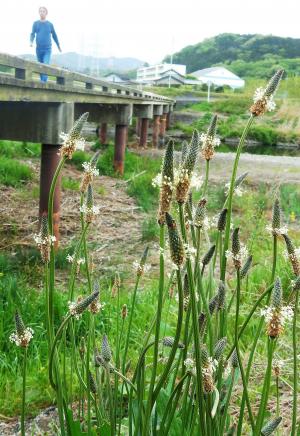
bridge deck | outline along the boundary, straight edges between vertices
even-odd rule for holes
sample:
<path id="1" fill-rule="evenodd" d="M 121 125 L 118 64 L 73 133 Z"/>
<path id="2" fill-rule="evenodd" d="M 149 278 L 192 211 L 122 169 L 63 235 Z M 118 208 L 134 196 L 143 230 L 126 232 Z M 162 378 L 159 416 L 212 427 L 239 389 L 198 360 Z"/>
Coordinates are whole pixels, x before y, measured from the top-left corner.
<path id="1" fill-rule="evenodd" d="M 0 67 L 4 67 L 0 73 L 0 101 L 46 102 L 102 103 L 115 104 L 151 104 L 155 105 L 168 104 L 174 104 L 174 100 L 163 96 L 148 92 L 144 92 L 138 89 L 132 87 L 115 84 L 86 75 L 69 71 L 64 69 L 35 62 L 28 61 L 18 57 L 0 53 Z M 41 82 L 39 76 L 40 73 L 48 75 L 48 83 Z"/>

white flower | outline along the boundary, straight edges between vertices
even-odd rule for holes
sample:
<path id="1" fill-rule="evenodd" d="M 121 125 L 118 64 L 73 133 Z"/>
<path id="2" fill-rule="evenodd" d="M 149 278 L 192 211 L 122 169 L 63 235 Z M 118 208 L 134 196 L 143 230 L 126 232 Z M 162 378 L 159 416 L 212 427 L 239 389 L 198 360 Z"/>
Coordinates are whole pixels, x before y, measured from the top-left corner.
<path id="1" fill-rule="evenodd" d="M 63 132 L 59 135 L 63 142 L 61 149 L 61 152 L 68 151 L 72 148 L 73 149 L 72 153 L 77 150 L 82 150 L 83 152 L 85 145 L 85 139 L 81 137 L 80 137 L 76 139 L 70 138 L 69 134 Z"/>
<path id="2" fill-rule="evenodd" d="M 260 87 L 256 89 L 253 99 L 254 103 L 256 103 L 259 101 L 265 102 L 264 103 L 267 110 L 268 111 L 274 111 L 276 107 L 276 104 L 273 98 L 273 95 L 269 96 L 270 97 L 265 96 L 265 89 L 261 87 Z"/>
<path id="3" fill-rule="evenodd" d="M 202 149 L 209 148 L 207 147 L 212 148 L 216 147 L 220 145 L 220 140 L 218 137 L 214 136 L 210 136 L 205 133 L 202 133 L 200 136 L 200 140 L 202 143 Z"/>
<path id="4" fill-rule="evenodd" d="M 99 176 L 99 171 L 96 167 L 91 164 L 91 162 L 84 162 L 82 165 L 84 169 L 84 172 L 92 176 Z"/>
<path id="5" fill-rule="evenodd" d="M 9 339 L 10 341 L 15 343 L 18 346 L 27 347 L 29 343 L 33 336 L 34 332 L 31 328 L 25 328 L 24 333 L 21 335 L 20 335 L 16 332 L 10 335 Z"/>
<path id="6" fill-rule="evenodd" d="M 270 224 L 266 226 L 267 233 L 268 232 L 272 235 L 280 236 L 283 235 L 287 235 L 288 231 L 288 227 L 286 226 L 284 226 L 280 228 L 273 228 Z"/>
<path id="7" fill-rule="evenodd" d="M 238 186 L 234 188 L 234 193 L 235 193 L 237 197 L 241 197 L 244 194 L 245 190 L 240 187 L 242 186 Z M 230 182 L 225 184 L 225 195 L 228 196 L 230 188 Z"/>
<path id="8" fill-rule="evenodd" d="M 291 321 L 293 318 L 293 310 L 291 306 L 282 306 L 281 308 L 271 307 L 266 307 L 263 309 L 261 309 L 261 316 L 265 317 L 266 322 L 270 322 L 271 321 L 277 316 L 278 320 L 283 327 L 287 321 Z"/>
<path id="9" fill-rule="evenodd" d="M 100 212 L 100 208 L 97 206 L 87 207 L 86 203 L 85 205 L 84 203 L 81 207 L 80 205 L 80 212 L 86 215 L 92 216 L 93 217 L 99 214 Z"/>
<path id="10" fill-rule="evenodd" d="M 208 357 L 208 361 L 209 362 L 205 363 L 205 367 L 203 364 L 202 369 L 202 374 L 208 376 L 212 376 L 213 374 L 216 370 L 218 365 L 218 361 L 217 360 L 212 358 L 213 357 Z"/>
<path id="11" fill-rule="evenodd" d="M 134 270 L 137 274 L 137 275 L 141 275 L 150 271 L 151 267 L 151 265 L 150 264 L 146 264 L 142 265 L 136 260 L 135 260 L 132 265 Z"/>
<path id="12" fill-rule="evenodd" d="M 68 254 L 66 258 L 69 263 L 73 263 L 74 261 L 74 255 L 72 255 Z"/>
<path id="13" fill-rule="evenodd" d="M 187 370 L 194 370 L 195 368 L 195 363 L 193 359 L 191 358 L 187 358 L 186 360 L 185 358 L 184 364 Z"/>
<path id="14" fill-rule="evenodd" d="M 232 251 L 228 250 L 226 250 L 225 254 L 228 260 L 237 261 L 241 263 L 241 265 L 248 256 L 248 251 L 247 247 L 242 244 L 241 243 L 241 247 L 239 253 L 236 255 L 233 254 Z"/>
<path id="15" fill-rule="evenodd" d="M 36 243 L 39 247 L 44 245 L 45 246 L 47 245 L 51 246 L 56 241 L 56 237 L 54 235 L 50 235 L 43 237 L 41 233 L 34 235 L 34 239 Z"/>
<path id="16" fill-rule="evenodd" d="M 296 248 L 295 248 L 294 252 L 297 260 L 300 260 L 300 247 Z M 289 259 L 291 255 L 285 250 L 283 253 L 284 258 L 287 260 Z"/>
<path id="17" fill-rule="evenodd" d="M 73 316 L 78 320 L 82 315 L 82 313 L 78 313 L 76 309 L 77 309 L 78 302 L 73 302 L 69 301 L 68 303 L 69 313 Z"/>

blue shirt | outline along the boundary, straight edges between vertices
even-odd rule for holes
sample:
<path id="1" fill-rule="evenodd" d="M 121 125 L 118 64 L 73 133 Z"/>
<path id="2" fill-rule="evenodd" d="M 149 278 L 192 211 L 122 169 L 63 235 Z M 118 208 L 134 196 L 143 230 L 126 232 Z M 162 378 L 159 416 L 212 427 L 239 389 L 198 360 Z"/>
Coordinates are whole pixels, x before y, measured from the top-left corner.
<path id="1" fill-rule="evenodd" d="M 52 34 L 53 39 L 55 42 L 58 48 L 60 48 L 58 38 L 54 29 L 54 27 L 52 23 L 46 20 L 44 21 L 38 20 L 33 23 L 32 31 L 30 37 L 30 41 L 32 44 L 36 35 L 36 41 L 37 49 L 51 49 L 52 43 L 51 36 Z"/>

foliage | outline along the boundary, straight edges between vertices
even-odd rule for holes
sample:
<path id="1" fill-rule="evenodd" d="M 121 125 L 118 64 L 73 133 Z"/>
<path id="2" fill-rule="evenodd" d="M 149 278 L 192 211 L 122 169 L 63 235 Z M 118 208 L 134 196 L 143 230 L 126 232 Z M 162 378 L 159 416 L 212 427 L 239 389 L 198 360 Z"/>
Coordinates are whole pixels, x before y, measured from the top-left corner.
<path id="1" fill-rule="evenodd" d="M 21 185 L 25 182 L 31 180 L 33 176 L 31 168 L 29 166 L 19 162 L 17 160 L 4 157 L 1 157 L 0 162 L 0 184 L 16 187 Z"/>

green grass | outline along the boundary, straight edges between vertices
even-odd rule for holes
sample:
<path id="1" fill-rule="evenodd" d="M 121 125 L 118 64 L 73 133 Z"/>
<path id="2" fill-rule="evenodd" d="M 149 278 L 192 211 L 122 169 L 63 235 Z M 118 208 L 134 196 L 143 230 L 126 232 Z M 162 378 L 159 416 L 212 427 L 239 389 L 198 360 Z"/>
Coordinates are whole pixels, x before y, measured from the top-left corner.
<path id="1" fill-rule="evenodd" d="M 32 179 L 33 175 L 32 171 L 30 167 L 14 159 L 11 159 L 3 156 L 0 160 L 0 184 L 7 186 L 17 187 Z"/>
<path id="2" fill-rule="evenodd" d="M 82 164 L 85 162 L 90 160 L 91 156 L 89 153 L 85 152 L 80 150 L 81 151 L 76 151 L 73 155 L 72 159 L 71 160 L 67 160 L 67 163 L 76 167 L 77 169 L 82 171 Z"/>
<path id="3" fill-rule="evenodd" d="M 70 177 L 64 177 L 63 175 L 62 180 L 62 189 L 65 190 L 79 191 L 80 183 L 80 182 Z"/>
<path id="4" fill-rule="evenodd" d="M 41 154 L 41 148 L 40 144 L 36 143 L 25 142 L 9 141 L 0 141 L 0 156 L 4 156 L 8 158 L 17 158 L 28 157 L 26 158 L 35 157 L 39 157 Z"/>
<path id="5" fill-rule="evenodd" d="M 150 216 L 143 221 L 142 226 L 142 241 L 158 241 L 158 234 L 157 236 L 158 227 L 157 218 L 154 216 Z"/>

